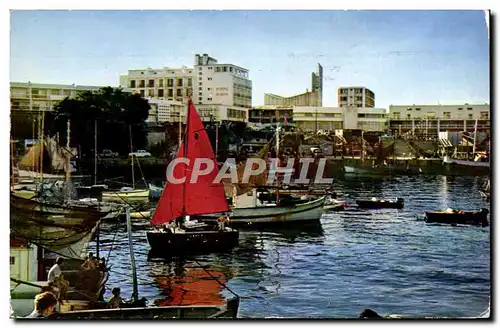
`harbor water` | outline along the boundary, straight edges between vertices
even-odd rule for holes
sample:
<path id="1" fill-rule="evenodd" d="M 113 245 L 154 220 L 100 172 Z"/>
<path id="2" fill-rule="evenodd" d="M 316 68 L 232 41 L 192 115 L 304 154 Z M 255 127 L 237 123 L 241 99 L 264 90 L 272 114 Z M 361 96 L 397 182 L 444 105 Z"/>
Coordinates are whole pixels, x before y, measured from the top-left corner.
<path id="1" fill-rule="evenodd" d="M 334 187 L 340 192 L 339 196 L 351 205 L 346 211 L 324 214 L 319 225 L 286 229 L 259 231 L 241 230 L 239 247 L 227 254 L 211 254 L 174 262 L 148 257 L 149 247 L 146 237 L 148 224 L 134 222 L 133 237 L 140 297 L 145 297 L 151 305 L 167 305 L 182 297 L 210 303 L 232 295 L 227 291 L 221 292 L 202 275 L 192 275 L 202 265 L 241 297 L 239 318 L 335 318 L 356 317 L 362 308 L 371 308 L 382 314 L 399 314 L 407 316 L 432 316 L 443 317 L 476 316 L 488 307 L 490 291 L 490 227 L 485 227 L 426 224 L 423 220 L 424 211 L 448 208 L 471 209 L 490 208 L 490 202 L 482 199 L 478 191 L 486 177 L 401 176 L 397 177 L 347 178 L 334 181 Z M 102 224 L 100 236 L 100 256 L 109 257 L 111 272 L 105 297 L 109 299 L 113 287 L 121 287 L 122 297 L 129 298 L 132 293 L 132 281 L 126 224 Z M 355 199 L 372 197 L 383 198 L 405 198 L 405 209 L 362 210 L 356 208 Z M 90 245 L 95 251 L 95 241 Z"/>

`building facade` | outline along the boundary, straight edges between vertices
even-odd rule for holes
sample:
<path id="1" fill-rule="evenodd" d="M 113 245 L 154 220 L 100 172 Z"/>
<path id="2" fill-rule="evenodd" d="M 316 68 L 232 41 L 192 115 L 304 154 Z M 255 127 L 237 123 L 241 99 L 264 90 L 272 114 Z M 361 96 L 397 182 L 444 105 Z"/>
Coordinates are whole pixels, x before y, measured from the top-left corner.
<path id="1" fill-rule="evenodd" d="M 246 122 L 248 118 L 248 110 L 251 106 L 252 94 L 252 83 L 247 69 L 231 64 L 218 64 L 217 60 L 205 54 L 201 55 L 196 54 L 194 67 L 170 68 L 166 67 L 162 69 L 147 69 L 129 70 L 128 74 L 120 76 L 120 86 L 130 88 L 148 98 L 186 103 L 187 97 L 190 95 L 199 112 L 212 114 L 200 115 L 205 121 L 210 118 L 225 121 L 241 121 Z"/>
<path id="2" fill-rule="evenodd" d="M 146 119 L 146 123 L 153 125 L 156 124 L 179 122 L 179 121 L 184 122 L 186 114 L 186 105 L 179 101 L 164 100 L 153 98 L 146 97 L 151 108 L 150 109 L 148 118 Z"/>
<path id="3" fill-rule="evenodd" d="M 322 65 L 318 64 L 317 71 L 312 73 L 311 86 L 312 90 L 310 91 L 308 90 L 304 93 L 288 97 L 285 97 L 269 93 L 264 93 L 264 105 L 267 106 L 315 106 L 322 107 L 323 71 Z"/>
<path id="4" fill-rule="evenodd" d="M 408 134 L 437 137 L 439 131 L 464 131 L 473 132 L 477 121 L 477 130 L 480 132 L 490 132 L 490 104 L 460 104 L 458 105 L 389 105 L 389 129 L 397 134 Z"/>
<path id="5" fill-rule="evenodd" d="M 51 111 L 57 103 L 68 97 L 73 98 L 77 96 L 78 92 L 83 91 L 93 91 L 102 88 L 102 86 L 87 86 L 75 85 L 51 84 L 33 83 L 29 82 L 25 83 L 21 82 L 10 82 L 10 89 L 11 111 Z"/>
<path id="6" fill-rule="evenodd" d="M 320 130 L 331 131 L 343 129 L 362 129 L 366 131 L 385 131 L 387 128 L 387 119 L 388 115 L 386 109 L 378 108 L 335 107 L 298 106 L 293 108 L 293 118 L 295 125 L 305 131 L 318 131 Z"/>
<path id="7" fill-rule="evenodd" d="M 263 106 L 254 106 L 249 112 L 249 122 L 266 124 L 271 123 L 278 123 L 276 122 L 285 123 L 293 123 L 293 106 L 280 106 L 267 105 Z"/>
<path id="8" fill-rule="evenodd" d="M 375 107 L 375 95 L 372 91 L 365 87 L 360 87 L 352 86 L 350 87 L 340 87 L 338 90 L 338 106 L 340 107 L 373 108 Z"/>

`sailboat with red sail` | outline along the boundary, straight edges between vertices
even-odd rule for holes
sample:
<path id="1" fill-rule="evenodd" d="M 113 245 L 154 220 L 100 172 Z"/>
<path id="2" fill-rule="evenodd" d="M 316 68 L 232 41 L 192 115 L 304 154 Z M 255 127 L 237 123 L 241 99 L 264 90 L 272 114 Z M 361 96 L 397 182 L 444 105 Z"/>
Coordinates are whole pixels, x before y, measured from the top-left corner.
<path id="1" fill-rule="evenodd" d="M 237 245 L 239 235 L 238 231 L 227 226 L 228 219 L 226 213 L 230 212 L 223 184 L 214 182 L 218 172 L 216 160 L 209 138 L 201 120 L 191 100 L 189 100 L 185 134 L 176 157 L 185 159 L 173 167 L 172 174 L 175 179 L 184 179 L 182 183 L 166 183 L 150 224 L 162 228 L 147 232 L 147 238 L 152 250 L 172 255 L 182 253 L 193 253 L 229 250 Z M 214 169 L 207 174 L 200 175 L 192 182 L 193 169 L 197 158 L 212 161 Z M 221 213 L 217 225 L 209 224 L 190 219 L 192 216 Z"/>

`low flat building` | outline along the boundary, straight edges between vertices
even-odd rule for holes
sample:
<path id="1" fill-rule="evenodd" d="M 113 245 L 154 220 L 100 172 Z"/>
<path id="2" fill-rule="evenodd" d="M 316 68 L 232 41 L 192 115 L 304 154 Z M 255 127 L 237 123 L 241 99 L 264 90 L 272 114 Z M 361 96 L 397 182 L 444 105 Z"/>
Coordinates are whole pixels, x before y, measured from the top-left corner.
<path id="1" fill-rule="evenodd" d="M 387 128 L 387 113 L 386 109 L 378 108 L 335 107 L 297 106 L 293 108 L 293 117 L 295 125 L 305 131 L 330 131 L 346 129 L 362 129 L 366 131 L 385 131 Z"/>
<path id="2" fill-rule="evenodd" d="M 276 122 L 285 123 L 293 123 L 293 106 L 266 105 L 262 106 L 254 106 L 249 112 L 249 122 L 256 123 L 266 124 L 271 123 L 278 123 Z"/>
<path id="3" fill-rule="evenodd" d="M 101 88 L 104 86 L 92 86 L 56 84 L 35 83 L 29 82 L 10 82 L 10 89 L 11 111 L 52 111 L 55 105 L 67 97 L 73 98 L 76 97 L 79 91 L 93 91 Z"/>
<path id="4" fill-rule="evenodd" d="M 477 120 L 477 128 L 478 132 L 490 132 L 490 104 L 465 104 L 449 105 L 389 105 L 389 129 L 397 134 L 410 134 L 422 136 L 430 136 L 437 137 L 439 131 L 464 131 L 473 132 Z"/>

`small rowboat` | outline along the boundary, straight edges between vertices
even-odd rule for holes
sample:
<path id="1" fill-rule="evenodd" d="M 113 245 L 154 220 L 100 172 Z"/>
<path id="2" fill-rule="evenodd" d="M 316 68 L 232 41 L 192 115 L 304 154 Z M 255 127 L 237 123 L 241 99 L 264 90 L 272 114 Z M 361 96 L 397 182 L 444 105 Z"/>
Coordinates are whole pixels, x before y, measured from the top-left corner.
<path id="1" fill-rule="evenodd" d="M 448 209 L 444 211 L 426 211 L 425 214 L 426 215 L 425 222 L 428 223 L 435 223 L 458 224 L 462 224 L 475 225 L 485 227 L 489 225 L 487 217 L 489 210 L 484 208 L 479 211 L 459 211 L 451 209 Z"/>

